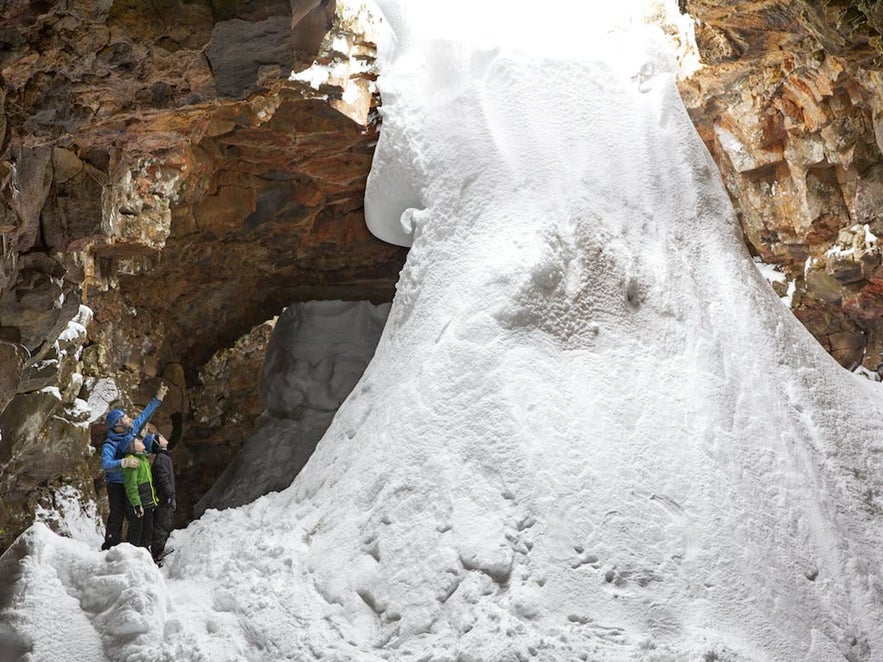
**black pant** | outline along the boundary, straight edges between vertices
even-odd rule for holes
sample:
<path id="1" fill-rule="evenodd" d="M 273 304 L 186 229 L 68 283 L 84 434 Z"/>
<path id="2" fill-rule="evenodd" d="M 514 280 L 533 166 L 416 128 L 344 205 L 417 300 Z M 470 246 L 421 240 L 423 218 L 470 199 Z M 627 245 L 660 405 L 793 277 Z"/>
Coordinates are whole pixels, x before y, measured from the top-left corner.
<path id="1" fill-rule="evenodd" d="M 154 559 L 159 559 L 163 554 L 167 540 L 174 527 L 173 522 L 173 512 L 171 508 L 166 505 L 160 504 L 156 509 L 154 518 L 153 535 L 151 550 Z"/>
<path id="2" fill-rule="evenodd" d="M 129 519 L 129 523 L 127 535 L 127 542 L 140 547 L 149 548 L 151 544 L 153 534 L 154 506 L 143 508 L 143 516 L 139 518 L 135 516 L 134 509 L 131 505 L 127 505 L 127 516 Z"/>
<path id="3" fill-rule="evenodd" d="M 105 539 L 101 549 L 106 550 L 118 544 L 122 541 L 122 534 L 123 524 L 126 517 L 128 502 L 126 495 L 124 483 L 107 483 L 107 490 L 109 505 L 109 514 L 106 527 Z"/>

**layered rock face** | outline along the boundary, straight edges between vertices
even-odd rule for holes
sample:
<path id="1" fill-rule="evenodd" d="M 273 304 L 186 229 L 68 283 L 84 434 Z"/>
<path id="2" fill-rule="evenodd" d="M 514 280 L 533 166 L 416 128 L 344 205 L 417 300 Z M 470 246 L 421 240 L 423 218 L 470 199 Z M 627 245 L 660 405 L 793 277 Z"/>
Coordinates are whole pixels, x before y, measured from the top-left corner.
<path id="1" fill-rule="evenodd" d="M 794 312 L 827 350 L 846 368 L 862 365 L 873 372 L 883 360 L 883 272 L 877 236 L 883 232 L 883 158 L 881 154 L 883 90 L 880 77 L 883 6 L 873 1 L 817 2 L 802 1 L 726 2 L 688 0 L 681 7 L 697 18 L 696 39 L 705 67 L 681 86 L 682 94 L 700 133 L 717 162 L 738 213 L 749 248 L 766 263 L 778 266 L 792 286 Z"/>
<path id="2" fill-rule="evenodd" d="M 61 482 L 74 483 L 89 498 L 101 493 L 100 467 L 92 449 L 103 439 L 102 415 L 111 406 L 144 407 L 162 378 L 173 387 L 153 421 L 178 443 L 185 506 L 207 489 L 251 432 L 261 409 L 257 386 L 266 335 L 261 326 L 292 302 L 312 299 L 389 300 L 405 252 L 374 239 L 365 228 L 360 207 L 374 143 L 373 44 L 353 30 L 348 17 L 330 1 L 65 2 L 0 2 L 1 135 L 0 182 L 0 363 L 0 491 L 4 496 L 0 524 L 0 549 L 29 522 L 36 503 Z M 304 70 L 315 58 L 317 75 L 333 63 L 334 74 L 324 80 L 290 80 L 291 69 Z"/>
<path id="3" fill-rule="evenodd" d="M 36 0 L 0 1 L 0 432 L 0 550 L 30 521 L 35 507 L 60 483 L 72 483 L 89 499 L 104 495 L 95 449 L 103 437 L 101 417 L 110 406 L 141 408 L 163 378 L 173 388 L 154 421 L 176 443 L 183 519 L 249 438 L 264 407 L 258 396 L 259 373 L 274 317 L 292 302 L 322 299 L 389 301 L 405 252 L 375 240 L 365 229 L 361 200 L 377 134 L 372 44 L 343 8 L 324 0 L 170 0 L 49 3 Z M 679 85 L 691 116 L 722 171 L 752 253 L 781 271 L 795 313 L 842 365 L 874 370 L 883 359 L 883 269 L 876 235 L 883 231 L 883 160 L 878 140 L 883 95 L 879 55 L 883 13 L 874 2 L 680 0 L 681 9 L 696 19 L 696 36 L 704 67 Z"/>

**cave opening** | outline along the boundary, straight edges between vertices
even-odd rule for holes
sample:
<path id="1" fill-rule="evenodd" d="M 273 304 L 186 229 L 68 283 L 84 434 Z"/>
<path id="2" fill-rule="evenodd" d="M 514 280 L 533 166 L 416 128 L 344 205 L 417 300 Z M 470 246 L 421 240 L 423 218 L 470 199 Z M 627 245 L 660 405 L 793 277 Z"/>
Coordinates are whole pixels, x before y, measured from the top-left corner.
<path id="1" fill-rule="evenodd" d="M 192 506 L 192 515 L 199 518 L 207 509 L 240 506 L 268 493 L 285 489 L 303 468 L 337 411 L 361 377 L 373 355 L 389 313 L 390 303 L 373 304 L 369 301 L 315 300 L 293 303 L 273 319 L 257 326 L 230 349 L 215 355 L 200 372 L 202 384 L 193 401 L 193 426 L 184 439 L 182 481 L 190 485 L 185 498 Z M 258 382 L 251 394 L 243 394 L 253 413 L 259 411 L 249 427 L 222 397 L 230 382 L 244 383 L 247 370 Z M 199 463 L 197 458 L 206 456 L 209 443 L 225 451 L 208 451 L 208 455 L 225 456 L 227 462 Z M 230 429 L 238 431 L 239 438 L 230 435 Z M 259 356 L 264 357 L 256 374 Z"/>

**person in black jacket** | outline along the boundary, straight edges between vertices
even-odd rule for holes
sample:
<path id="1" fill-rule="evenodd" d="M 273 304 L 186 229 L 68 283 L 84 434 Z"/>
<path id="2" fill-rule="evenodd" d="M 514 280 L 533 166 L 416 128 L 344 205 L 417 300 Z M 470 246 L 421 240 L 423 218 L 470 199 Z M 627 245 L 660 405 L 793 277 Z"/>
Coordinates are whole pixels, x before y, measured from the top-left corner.
<path id="1" fill-rule="evenodd" d="M 175 482 L 172 459 L 167 440 L 161 435 L 157 433 L 158 441 L 152 471 L 154 487 L 158 501 L 158 505 L 154 514 L 154 525 L 151 552 L 155 562 L 160 565 L 165 552 L 166 542 L 173 528 L 173 513 L 176 508 Z"/>

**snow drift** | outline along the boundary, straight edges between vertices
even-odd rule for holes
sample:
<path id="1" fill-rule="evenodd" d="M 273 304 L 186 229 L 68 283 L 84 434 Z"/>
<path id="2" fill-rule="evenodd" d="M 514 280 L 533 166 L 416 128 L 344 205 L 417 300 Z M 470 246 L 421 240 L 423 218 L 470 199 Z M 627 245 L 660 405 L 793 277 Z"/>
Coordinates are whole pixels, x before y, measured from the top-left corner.
<path id="1" fill-rule="evenodd" d="M 103 554 L 34 526 L 2 560 L 10 586 L 0 598 L 9 640 L 36 659 L 50 659 L 60 637 L 81 637 L 88 660 L 99 646 L 109 660 L 689 660 L 842 662 L 883 660 L 881 401 L 879 387 L 841 370 L 778 301 L 745 253 L 725 191 L 678 98 L 662 31 L 639 24 L 549 51 L 515 31 L 501 47 L 451 40 L 440 23 L 430 23 L 436 33 L 420 32 L 404 4 L 384 7 L 397 33 L 384 52 L 384 124 L 366 204 L 370 225 L 382 238 L 413 245 L 374 359 L 292 487 L 246 506 L 207 514 L 171 539 L 177 550 L 160 574 L 150 568 L 148 554 L 129 548 Z M 83 577 L 96 576 L 108 585 L 84 601 Z M 666 5 L 655 18 L 677 21 L 676 9 Z"/>

